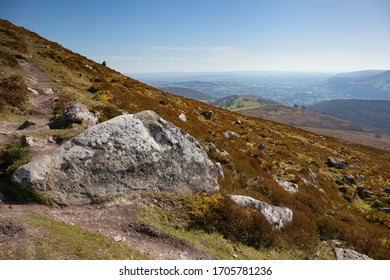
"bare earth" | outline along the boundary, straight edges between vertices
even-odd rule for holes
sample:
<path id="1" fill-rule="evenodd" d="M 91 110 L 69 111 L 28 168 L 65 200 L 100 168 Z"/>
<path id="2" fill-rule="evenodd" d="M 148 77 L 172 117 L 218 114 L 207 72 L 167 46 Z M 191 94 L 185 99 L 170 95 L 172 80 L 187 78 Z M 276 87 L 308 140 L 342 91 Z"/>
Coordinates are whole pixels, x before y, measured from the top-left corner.
<path id="1" fill-rule="evenodd" d="M 92 232 L 101 234 L 118 242 L 123 242 L 132 248 L 150 256 L 153 259 L 169 260 L 170 259 L 216 259 L 216 257 L 193 246 L 187 242 L 165 233 L 150 225 L 140 222 L 137 217 L 137 213 L 145 201 L 141 198 L 129 201 L 127 205 L 121 204 L 114 204 L 102 206 L 90 206 L 52 207 L 32 204 L 28 205 L 10 205 L 0 204 L 0 242 L 6 242 L 10 244 L 21 242 L 28 236 L 37 234 L 34 230 L 22 227 L 17 223 L 13 222 L 15 218 L 22 217 L 34 212 L 42 214 L 67 224 L 82 227 Z"/>

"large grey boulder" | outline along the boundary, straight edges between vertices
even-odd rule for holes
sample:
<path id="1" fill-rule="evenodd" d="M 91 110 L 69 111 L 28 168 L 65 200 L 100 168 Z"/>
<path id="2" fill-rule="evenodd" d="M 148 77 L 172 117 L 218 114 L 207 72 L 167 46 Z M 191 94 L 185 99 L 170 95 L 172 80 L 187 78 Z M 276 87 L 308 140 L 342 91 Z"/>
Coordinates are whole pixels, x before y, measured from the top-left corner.
<path id="1" fill-rule="evenodd" d="M 60 204 L 81 204 L 90 203 L 97 199 L 112 197 L 127 197 L 137 192 L 165 192 L 180 193 L 211 192 L 220 189 L 217 182 L 218 170 L 209 159 L 197 140 L 179 128 L 161 118 L 155 113 L 151 111 L 144 111 L 133 115 L 123 115 L 89 128 L 51 153 L 34 160 L 16 170 L 12 177 L 13 181 L 22 188 L 32 191 L 44 193 L 52 197 L 54 201 Z"/>
<path id="2" fill-rule="evenodd" d="M 284 207 L 272 206 L 267 203 L 253 198 L 248 196 L 238 195 L 231 195 L 230 197 L 234 202 L 240 206 L 245 207 L 254 207 L 260 210 L 260 211 L 271 225 L 275 229 L 280 229 L 284 226 L 286 222 L 292 221 L 293 217 L 293 213 L 291 209 Z"/>

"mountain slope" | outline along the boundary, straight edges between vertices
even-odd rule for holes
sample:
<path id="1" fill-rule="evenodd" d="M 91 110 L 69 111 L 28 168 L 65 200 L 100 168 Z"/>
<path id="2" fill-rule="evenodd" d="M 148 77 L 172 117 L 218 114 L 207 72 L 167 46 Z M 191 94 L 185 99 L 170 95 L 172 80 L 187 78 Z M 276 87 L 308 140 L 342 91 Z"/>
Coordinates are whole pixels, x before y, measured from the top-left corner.
<path id="1" fill-rule="evenodd" d="M 124 112 L 134 113 L 145 110 L 152 110 L 193 136 L 202 144 L 213 162 L 220 162 L 225 176 L 219 180 L 221 193 L 206 195 L 184 196 L 169 194 L 152 194 L 151 203 L 146 203 L 130 215 L 121 213 L 119 225 L 115 225 L 115 229 L 141 240 L 150 240 L 152 236 L 162 236 L 174 243 L 179 238 L 195 246 L 202 246 L 202 250 L 214 250 L 214 255 L 222 257 L 223 248 L 216 246 L 230 242 L 268 252 L 268 257 L 272 256 L 272 252 L 293 252 L 283 258 L 316 258 L 324 241 L 339 239 L 345 247 L 353 248 L 374 258 L 390 259 L 389 216 L 381 209 L 389 206 L 390 198 L 383 190 L 390 187 L 390 153 L 352 144 L 332 138 L 324 137 L 283 124 L 242 115 L 189 99 L 169 94 L 125 76 L 111 69 L 72 52 L 31 32 L 0 20 L 0 76 L 4 90 L 1 94 L 4 101 L 0 114 L 1 118 L 0 128 L 3 150 L 0 154 L 0 190 L 8 204 L 24 201 L 45 201 L 45 197 L 40 197 L 37 193 L 29 194 L 22 193 L 8 180 L 12 170 L 29 160 L 26 153 L 33 157 L 40 157 L 48 149 L 52 149 L 86 129 L 81 124 L 59 129 L 50 129 L 46 127 L 50 119 L 61 114 L 67 104 L 73 101 L 81 102 L 98 115 L 100 123 Z M 249 195 L 273 205 L 287 207 L 292 210 L 294 217 L 281 231 L 273 230 L 255 209 L 238 207 L 228 198 L 230 194 Z M 23 136 L 29 136 L 45 141 L 44 147 L 27 147 L 18 140 Z M 343 170 L 328 165 L 328 157 L 344 158 L 347 164 Z M 299 191 L 293 194 L 286 191 L 281 185 L 292 183 L 299 185 Z M 26 129 L 17 129 L 22 123 L 32 117 L 35 124 Z M 59 218 L 76 209 L 64 207 L 55 218 Z M 115 208 L 116 202 L 106 204 L 101 201 L 102 210 Z M 346 175 L 353 175 L 355 181 L 351 183 L 344 180 Z M 210 235 L 219 236 L 218 244 L 212 243 Z M 363 192 L 358 194 L 357 185 L 364 185 Z M 21 96 L 20 102 L 13 102 L 16 96 Z M 141 194 L 141 200 L 147 199 L 147 194 Z M 185 113 L 186 121 L 178 118 Z M 127 216 L 131 216 L 133 220 L 129 224 Z M 119 219 L 117 214 L 108 219 Z M 211 148 L 209 142 L 213 143 L 217 149 Z M 55 139 L 54 143 L 46 143 L 50 139 Z M 103 233 L 110 232 L 108 228 L 104 228 Z M 203 113 L 212 110 L 212 115 Z"/>
<path id="2" fill-rule="evenodd" d="M 309 107 L 310 110 L 350 121 L 351 122 L 376 129 L 381 132 L 390 133 L 390 124 L 388 120 L 390 119 L 390 101 L 386 100 L 354 100 L 345 99 L 341 100 L 333 100 L 325 101 Z"/>
<path id="3" fill-rule="evenodd" d="M 171 93 L 185 97 L 197 100 L 208 100 L 213 98 L 211 96 L 199 91 L 188 88 L 182 87 L 163 87 L 161 89 L 170 93 Z"/>

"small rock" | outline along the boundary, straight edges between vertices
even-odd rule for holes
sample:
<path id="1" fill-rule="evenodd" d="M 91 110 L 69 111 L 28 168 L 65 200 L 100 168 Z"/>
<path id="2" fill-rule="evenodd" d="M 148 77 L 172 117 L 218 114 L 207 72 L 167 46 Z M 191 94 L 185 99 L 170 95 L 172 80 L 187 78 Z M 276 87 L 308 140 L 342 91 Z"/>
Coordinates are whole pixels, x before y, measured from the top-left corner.
<path id="1" fill-rule="evenodd" d="M 221 163 L 217 162 L 215 165 L 218 171 L 218 178 L 222 179 L 224 178 L 224 174 Z"/>
<path id="2" fill-rule="evenodd" d="M 42 139 L 35 138 L 30 136 L 22 136 L 21 141 L 22 139 L 22 142 L 30 147 L 42 147 L 46 145 L 46 141 Z"/>
<path id="3" fill-rule="evenodd" d="M 334 249 L 336 255 L 336 259 L 339 260 L 372 260 L 371 258 L 364 254 L 363 254 L 351 249 L 338 248 L 334 248 Z"/>
<path id="4" fill-rule="evenodd" d="M 91 113 L 86 106 L 80 103 L 75 102 L 67 105 L 62 115 L 56 120 L 51 122 L 49 125 L 50 128 L 64 128 L 69 126 L 74 123 L 84 124 L 88 126 L 94 125 L 99 121 L 95 114 Z"/>
<path id="5" fill-rule="evenodd" d="M 115 239 L 113 240 L 117 242 L 122 241 L 122 237 L 120 235 L 116 235 L 114 238 Z"/>
<path id="6" fill-rule="evenodd" d="M 390 188 L 386 188 L 382 191 L 385 193 L 390 194 Z"/>
<path id="7" fill-rule="evenodd" d="M 43 94 L 46 95 L 52 95 L 54 92 L 52 88 L 43 88 L 42 91 Z"/>
<path id="8" fill-rule="evenodd" d="M 353 184 L 355 183 L 355 179 L 353 175 L 349 174 L 348 174 L 343 177 L 343 181 L 347 183 L 352 185 Z"/>
<path id="9" fill-rule="evenodd" d="M 390 213 L 390 207 L 383 207 L 382 210 L 383 212 Z"/>
<path id="10" fill-rule="evenodd" d="M 208 120 L 211 120 L 213 113 L 213 111 L 209 110 L 205 111 L 201 114 Z"/>
<path id="11" fill-rule="evenodd" d="M 248 179 L 246 183 L 247 187 L 253 187 L 257 186 L 263 182 L 264 180 L 264 178 L 260 176 L 258 176 Z"/>
<path id="12" fill-rule="evenodd" d="M 361 185 L 358 185 L 356 189 L 357 193 L 360 198 L 364 198 L 364 194 L 365 186 Z"/>
<path id="13" fill-rule="evenodd" d="M 220 156 L 224 157 L 229 156 L 229 153 L 225 150 L 224 149 L 221 153 L 217 148 L 217 152 Z"/>
<path id="14" fill-rule="evenodd" d="M 213 142 L 205 142 L 205 149 L 207 152 L 216 151 L 217 149 L 217 148 Z"/>
<path id="15" fill-rule="evenodd" d="M 186 122 L 187 121 L 186 116 L 184 113 L 182 113 L 177 117 L 180 117 L 178 118 L 184 122 Z"/>
<path id="16" fill-rule="evenodd" d="M 328 162 L 327 162 L 329 166 L 334 167 L 340 169 L 344 169 L 345 167 L 345 160 L 341 158 L 333 157 L 328 157 Z"/>
<path id="17" fill-rule="evenodd" d="M 260 144 L 258 147 L 259 150 L 263 150 L 267 147 L 263 144 Z"/>
<path id="18" fill-rule="evenodd" d="M 85 67 L 90 70 L 94 72 L 98 72 L 91 66 L 92 65 L 86 64 Z"/>
<path id="19" fill-rule="evenodd" d="M 236 119 L 235 124 L 240 125 L 244 124 L 243 123 L 241 120 L 237 120 Z"/>
<path id="20" fill-rule="evenodd" d="M 375 208 L 380 208 L 386 205 L 385 204 L 385 203 L 379 200 L 375 200 L 374 202 L 373 200 L 372 207 Z"/>
<path id="21" fill-rule="evenodd" d="M 312 180 L 316 181 L 317 177 L 316 173 L 314 172 L 310 169 L 309 170 L 309 175 L 312 179 Z"/>
<path id="22" fill-rule="evenodd" d="M 279 135 L 283 134 L 281 132 L 277 131 L 278 130 L 269 129 L 268 131 L 275 134 Z"/>
<path id="23" fill-rule="evenodd" d="M 348 187 L 344 185 L 343 186 L 339 186 L 338 188 L 339 192 L 344 193 L 344 194 L 347 193 L 348 189 Z"/>
<path id="24" fill-rule="evenodd" d="M 34 95 L 39 95 L 39 92 L 36 90 L 32 88 L 29 87 L 26 89 Z"/>
<path id="25" fill-rule="evenodd" d="M 358 174 L 356 175 L 357 179 L 362 180 L 366 179 L 365 178 L 365 176 L 361 174 Z"/>
<path id="26" fill-rule="evenodd" d="M 234 139 L 238 138 L 238 136 L 235 132 L 229 131 L 227 131 L 223 133 L 226 138 L 230 139 Z"/>
<path id="27" fill-rule="evenodd" d="M 33 57 L 29 54 L 15 54 L 15 58 L 23 60 L 27 60 L 28 59 Z"/>
<path id="28" fill-rule="evenodd" d="M 298 191 L 299 186 L 296 184 L 291 182 L 285 181 L 279 178 L 275 180 L 282 188 L 288 192 L 293 193 L 299 192 Z"/>
<path id="29" fill-rule="evenodd" d="M 293 217 L 293 213 L 291 209 L 284 207 L 280 207 L 271 205 L 267 203 L 253 198 L 248 196 L 236 195 L 231 195 L 230 198 L 238 205 L 242 207 L 254 207 L 258 209 L 272 226 L 275 229 L 280 229 L 284 226 L 286 222 L 292 221 Z"/>
<path id="30" fill-rule="evenodd" d="M 17 128 L 17 130 L 21 130 L 27 128 L 32 125 L 36 125 L 37 124 L 32 121 L 28 120 L 27 120 Z"/>

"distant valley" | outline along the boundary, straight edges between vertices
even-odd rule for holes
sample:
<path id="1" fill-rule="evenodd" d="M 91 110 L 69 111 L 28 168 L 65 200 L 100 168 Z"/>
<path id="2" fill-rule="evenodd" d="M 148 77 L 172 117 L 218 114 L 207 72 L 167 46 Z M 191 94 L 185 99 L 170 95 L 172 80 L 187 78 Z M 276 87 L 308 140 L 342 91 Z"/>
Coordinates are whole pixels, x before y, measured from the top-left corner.
<path id="1" fill-rule="evenodd" d="M 211 100 L 232 95 L 256 95 L 275 102 L 286 105 L 291 105 L 310 106 L 318 103 L 324 101 L 336 99 L 347 99 L 390 100 L 390 71 L 380 70 L 367 70 L 354 72 L 337 74 L 335 73 L 306 73 L 284 72 L 231 72 L 209 73 L 177 73 L 131 74 L 135 78 L 161 89 L 172 87 L 181 89 L 173 93 L 193 98 L 187 95 L 184 89 L 192 89 L 207 95 L 211 96 Z M 193 99 L 204 100 L 204 98 L 200 99 L 196 98 Z"/>

